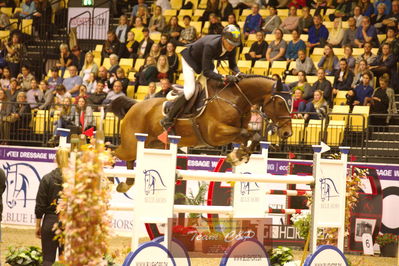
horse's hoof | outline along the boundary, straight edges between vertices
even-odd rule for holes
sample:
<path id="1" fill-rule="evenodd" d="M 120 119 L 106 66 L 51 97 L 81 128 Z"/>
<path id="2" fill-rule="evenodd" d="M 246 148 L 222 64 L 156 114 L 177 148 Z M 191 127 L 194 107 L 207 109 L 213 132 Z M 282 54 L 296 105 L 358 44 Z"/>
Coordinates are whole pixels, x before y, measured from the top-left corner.
<path id="1" fill-rule="evenodd" d="M 122 182 L 120 183 L 119 183 L 116 189 L 116 191 L 121 193 L 125 193 L 130 189 L 132 185 L 127 185 L 126 183 Z"/>
<path id="2" fill-rule="evenodd" d="M 240 160 L 237 158 L 236 153 L 232 152 L 228 154 L 226 158 L 226 161 L 232 165 L 232 166 L 236 166 L 240 164 Z"/>

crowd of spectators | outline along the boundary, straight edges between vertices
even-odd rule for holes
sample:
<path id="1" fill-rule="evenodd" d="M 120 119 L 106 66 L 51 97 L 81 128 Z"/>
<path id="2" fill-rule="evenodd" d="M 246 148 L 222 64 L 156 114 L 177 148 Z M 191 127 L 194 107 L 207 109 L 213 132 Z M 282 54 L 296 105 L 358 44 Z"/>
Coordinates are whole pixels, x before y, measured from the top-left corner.
<path id="1" fill-rule="evenodd" d="M 207 34 L 220 34 L 225 24 L 233 24 L 239 27 L 243 33 L 242 50 L 251 35 L 256 36 L 248 52 L 242 56 L 254 65 L 257 60 L 267 60 L 272 66 L 275 61 L 286 61 L 290 63 L 284 75 L 296 75 L 299 81 L 287 85 L 293 96 L 292 112 L 294 117 L 317 118 L 305 112 L 316 112 L 326 115 L 340 91 L 345 91 L 348 106 L 369 105 L 372 112 L 380 114 L 396 113 L 395 94 L 399 92 L 398 58 L 399 52 L 398 26 L 399 18 L 399 0 L 382 0 L 372 3 L 368 0 L 298 1 L 208 0 L 204 13 L 198 19 L 203 26 L 208 25 Z M 106 105 L 119 96 L 127 94 L 128 86 L 134 86 L 136 93 L 140 85 L 149 86 L 146 98 L 165 97 L 171 86 L 179 77 L 179 57 L 175 47 L 188 45 L 201 37 L 205 33 L 192 25 L 193 16 L 164 16 L 165 8 L 170 9 L 170 2 L 159 0 L 151 7 L 141 0 L 136 3 L 126 2 L 124 8 L 131 6 L 127 14 L 120 14 L 118 24 L 109 30 L 102 46 L 101 61 L 96 61 L 94 51 L 84 51 L 78 46 L 70 47 L 66 44 L 60 45 L 58 62 L 51 69 L 49 77 L 37 79 L 27 65 L 22 65 L 25 49 L 18 31 L 0 43 L 1 88 L 0 92 L 1 110 L 1 141 L 9 137 L 10 127 L 17 124 L 23 111 L 30 115 L 31 110 L 57 110 L 62 113 L 60 121 L 56 121 L 56 126 L 74 125 L 84 130 L 96 124 L 88 118 L 99 105 Z M 18 15 L 21 19 L 33 18 L 37 24 L 42 10 L 49 8 L 47 1 L 24 0 Z M 145 60 L 138 69 L 120 67 L 120 58 L 130 58 L 135 62 Z M 314 61 L 311 56 L 317 47 L 325 50 L 319 61 Z M 8 16 L 0 11 L 0 27 L 7 29 Z M 365 51 L 359 55 L 353 56 L 353 48 L 359 48 Z M 236 17 L 247 9 L 251 10 L 244 19 Z M 26 120 L 16 129 L 29 127 L 30 119 Z M 344 47 L 344 53 L 336 56 L 334 49 Z M 306 80 L 310 76 L 318 76 L 312 85 Z M 288 9 L 287 15 L 279 16 L 280 9 Z M 264 36 L 274 34 L 273 41 L 266 41 Z M 187 0 L 182 8 L 194 8 Z M 71 107 L 53 107 L 57 105 L 73 104 Z M 284 38 L 285 33 L 292 36 L 288 42 Z M 160 34 L 159 40 L 153 41 L 154 34 Z M 261 15 L 264 9 L 268 9 L 267 16 Z M 332 83 L 325 76 L 334 76 Z M 326 15 L 326 11 L 331 9 L 335 11 Z M 379 48 L 377 53 L 373 53 L 373 48 Z M 104 66 L 105 58 L 110 65 Z M 238 21 L 245 21 L 240 26 Z M 301 35 L 308 35 L 305 40 Z M 135 75 L 128 75 L 131 70 Z"/>

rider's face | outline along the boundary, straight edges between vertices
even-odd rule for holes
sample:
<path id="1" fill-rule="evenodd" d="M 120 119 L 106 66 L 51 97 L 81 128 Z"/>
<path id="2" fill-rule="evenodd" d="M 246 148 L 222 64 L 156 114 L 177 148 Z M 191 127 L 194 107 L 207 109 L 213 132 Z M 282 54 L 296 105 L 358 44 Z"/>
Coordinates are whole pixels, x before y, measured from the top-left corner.
<path id="1" fill-rule="evenodd" d="M 225 49 L 229 52 L 233 51 L 236 47 L 228 42 L 227 40 L 223 38 L 223 45 Z"/>

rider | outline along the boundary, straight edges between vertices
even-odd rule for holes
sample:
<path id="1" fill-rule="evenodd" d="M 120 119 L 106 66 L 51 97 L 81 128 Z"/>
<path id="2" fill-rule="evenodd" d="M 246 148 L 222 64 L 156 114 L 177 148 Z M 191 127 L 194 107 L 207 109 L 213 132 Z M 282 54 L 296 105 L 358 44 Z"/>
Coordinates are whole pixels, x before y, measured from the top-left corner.
<path id="1" fill-rule="evenodd" d="M 227 25 L 224 29 L 221 35 L 209 35 L 205 36 L 193 43 L 188 45 L 186 49 L 181 52 L 182 56 L 182 66 L 184 81 L 184 95 L 177 98 L 174 104 L 169 112 L 161 122 L 162 126 L 167 130 L 170 130 L 174 123 L 175 118 L 179 111 L 193 95 L 195 91 L 195 73 L 199 74 L 201 73 L 208 78 L 225 82 L 230 83 L 238 81 L 238 77 L 233 75 L 224 76 L 213 71 L 215 68 L 213 61 L 216 60 L 229 60 L 229 68 L 235 73 L 239 73 L 236 61 L 236 47 L 240 45 L 241 36 L 240 31 L 235 25 Z"/>

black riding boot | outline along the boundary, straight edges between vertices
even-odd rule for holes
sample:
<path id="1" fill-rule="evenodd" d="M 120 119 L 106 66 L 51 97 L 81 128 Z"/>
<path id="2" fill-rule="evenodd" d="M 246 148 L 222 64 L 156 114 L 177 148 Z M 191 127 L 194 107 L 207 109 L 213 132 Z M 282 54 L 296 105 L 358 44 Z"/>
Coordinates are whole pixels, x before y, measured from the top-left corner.
<path id="1" fill-rule="evenodd" d="M 187 101 L 185 98 L 184 94 L 177 98 L 171 109 L 165 117 L 165 118 L 161 120 L 161 125 L 167 130 L 172 130 L 172 128 L 174 125 L 175 119 L 177 115 L 181 109 L 186 103 Z"/>

